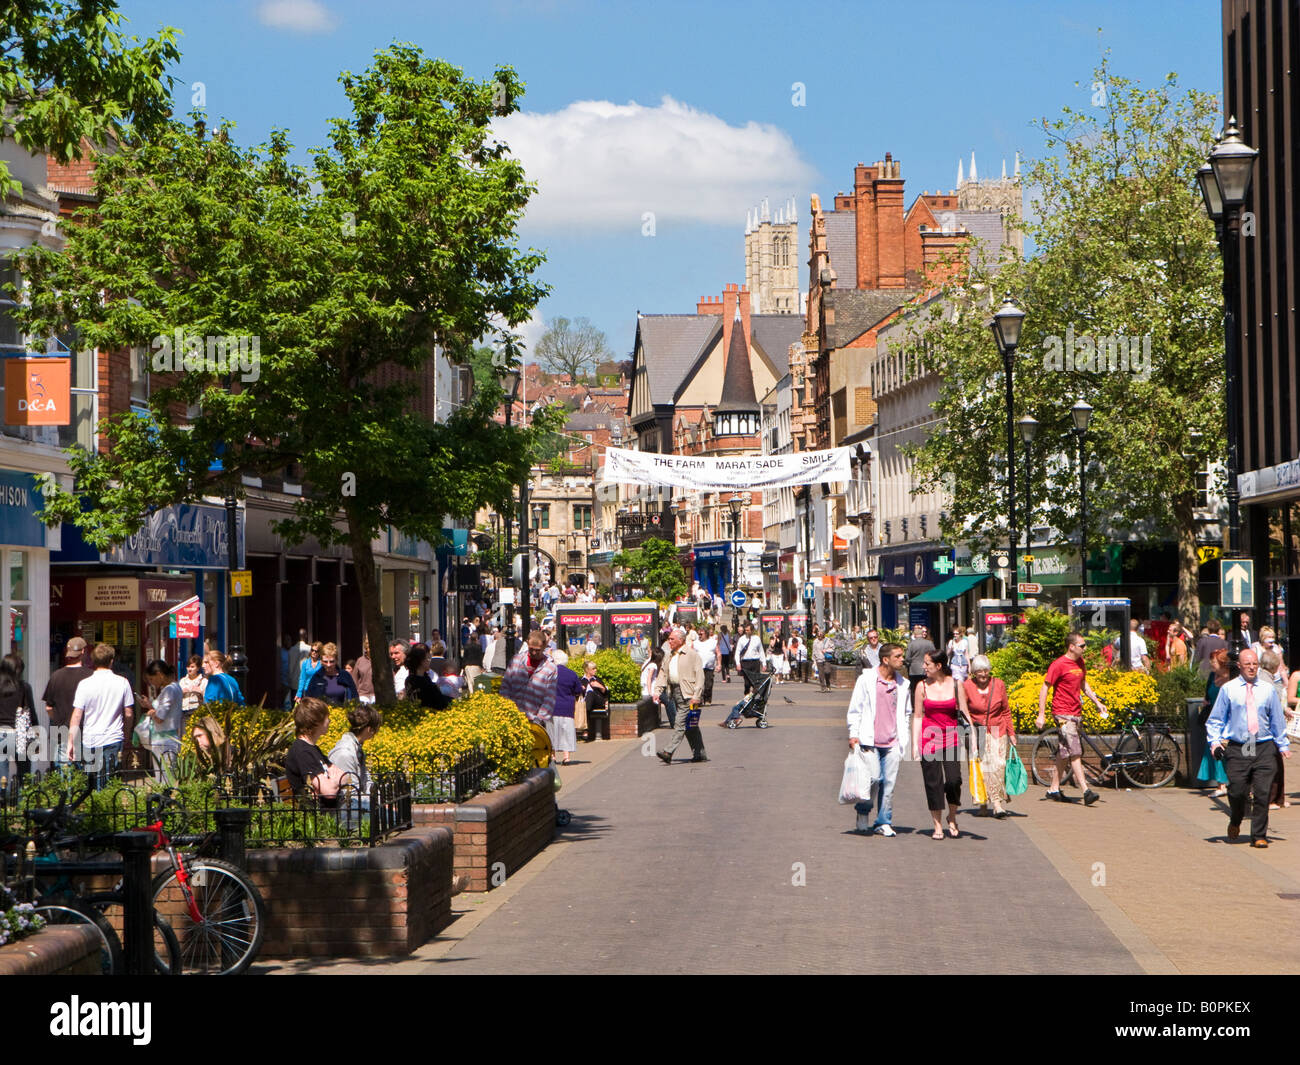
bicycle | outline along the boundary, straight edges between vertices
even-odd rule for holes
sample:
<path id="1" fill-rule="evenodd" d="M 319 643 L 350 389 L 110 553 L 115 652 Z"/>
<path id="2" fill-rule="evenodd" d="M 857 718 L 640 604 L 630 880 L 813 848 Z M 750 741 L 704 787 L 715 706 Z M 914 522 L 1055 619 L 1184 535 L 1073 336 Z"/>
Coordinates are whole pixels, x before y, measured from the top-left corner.
<path id="1" fill-rule="evenodd" d="M 1134 711 L 1127 728 L 1113 748 L 1105 752 L 1080 726 L 1079 737 L 1098 758 L 1095 766 L 1085 757 L 1082 761 L 1086 781 L 1090 784 L 1102 785 L 1113 779 L 1117 787 L 1120 773 L 1132 786 L 1145 789 L 1163 787 L 1173 780 L 1181 760 L 1181 751 L 1169 728 L 1162 724 L 1147 724 L 1141 711 Z M 1032 757 L 1032 771 L 1035 782 L 1043 786 L 1050 786 L 1050 767 L 1055 764 L 1060 742 L 1060 728 L 1052 728 L 1042 733 L 1035 745 Z M 1061 785 L 1068 783 L 1068 779 L 1061 779 Z"/>
<path id="2" fill-rule="evenodd" d="M 77 888 L 71 879 L 74 874 L 121 873 L 121 861 L 70 861 L 60 857 L 56 851 L 75 842 L 108 842 L 112 837 L 86 837 L 82 840 L 58 839 L 58 832 L 69 824 L 73 812 L 90 790 L 69 807 L 65 797 L 55 809 L 29 811 L 36 829 L 32 843 L 35 853 L 32 858 L 28 892 L 35 905 L 34 913 L 42 918 L 48 926 L 89 924 L 99 935 L 101 974 L 110 975 L 124 971 L 123 947 L 114 922 L 108 919 L 109 910 L 123 905 L 122 880 L 108 891 L 86 892 Z M 179 941 L 168 921 L 154 910 L 154 963 L 158 973 L 179 975 L 183 970 Z M 4 842 L 6 852 L 12 844 L 27 845 L 21 837 L 8 836 Z M 6 858 L 6 870 L 15 864 Z M 121 926 L 123 919 L 118 916 L 116 924 Z M 54 876 L 52 882 L 42 878 Z"/>
<path id="3" fill-rule="evenodd" d="M 236 975 L 245 971 L 257 955 L 265 935 L 265 904 L 255 884 L 239 869 L 227 861 L 202 855 L 217 837 L 214 833 L 202 838 L 195 854 L 180 854 L 166 832 L 164 822 L 167 809 L 183 809 L 171 790 L 149 796 L 146 806 L 146 823 L 141 830 L 154 833 L 154 851 L 165 851 L 171 865 L 152 878 L 151 893 L 157 922 L 164 926 L 165 953 L 156 949 L 155 963 L 160 972 L 175 975 Z M 32 811 L 33 819 L 46 823 L 51 832 L 69 821 L 72 809 L 85 799 L 84 795 L 69 809 L 65 800 L 52 811 Z M 120 943 L 115 932 L 108 942 L 115 968 L 121 965 Z M 85 896 L 93 906 L 110 898 L 120 902 L 120 882 L 113 894 Z M 79 865 L 56 860 L 46 863 L 52 872 L 61 864 L 70 869 Z M 178 944 L 173 952 L 168 936 Z"/>

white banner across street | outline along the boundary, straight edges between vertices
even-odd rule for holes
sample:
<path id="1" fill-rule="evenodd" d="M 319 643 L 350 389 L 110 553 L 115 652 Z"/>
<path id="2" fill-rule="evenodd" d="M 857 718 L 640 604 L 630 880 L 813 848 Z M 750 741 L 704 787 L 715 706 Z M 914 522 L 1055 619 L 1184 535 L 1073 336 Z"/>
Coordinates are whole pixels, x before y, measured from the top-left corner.
<path id="1" fill-rule="evenodd" d="M 825 482 L 845 482 L 851 479 L 851 449 L 846 448 L 778 455 L 739 456 L 719 458 L 657 454 L 609 447 L 605 449 L 604 482 L 648 484 L 679 487 L 695 490 L 725 490 L 774 488 Z"/>

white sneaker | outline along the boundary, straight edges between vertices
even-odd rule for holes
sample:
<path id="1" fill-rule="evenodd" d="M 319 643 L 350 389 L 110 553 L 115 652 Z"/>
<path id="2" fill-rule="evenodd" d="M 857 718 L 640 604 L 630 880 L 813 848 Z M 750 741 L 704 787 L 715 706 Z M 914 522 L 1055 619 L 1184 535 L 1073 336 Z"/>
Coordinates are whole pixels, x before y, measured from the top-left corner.
<path id="1" fill-rule="evenodd" d="M 881 824 L 875 828 L 875 834 L 887 837 L 892 837 L 896 836 L 896 833 L 889 824 Z"/>

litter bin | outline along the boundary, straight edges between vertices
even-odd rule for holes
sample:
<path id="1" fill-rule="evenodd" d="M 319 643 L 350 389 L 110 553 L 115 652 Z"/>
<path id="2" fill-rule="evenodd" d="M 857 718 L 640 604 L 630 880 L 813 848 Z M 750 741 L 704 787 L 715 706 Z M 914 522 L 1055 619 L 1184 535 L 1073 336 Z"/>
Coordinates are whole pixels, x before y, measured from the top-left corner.
<path id="1" fill-rule="evenodd" d="M 1187 787 L 1195 787 L 1198 780 L 1198 770 L 1206 748 L 1206 730 L 1200 719 L 1204 702 L 1203 697 L 1188 696 L 1186 700 L 1186 747 L 1188 761 L 1187 780 Z"/>

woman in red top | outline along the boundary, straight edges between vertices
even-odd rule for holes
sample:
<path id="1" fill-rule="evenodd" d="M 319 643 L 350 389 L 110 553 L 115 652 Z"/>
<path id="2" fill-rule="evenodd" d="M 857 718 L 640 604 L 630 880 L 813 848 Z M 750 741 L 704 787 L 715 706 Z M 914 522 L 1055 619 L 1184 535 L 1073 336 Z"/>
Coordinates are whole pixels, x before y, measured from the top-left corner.
<path id="1" fill-rule="evenodd" d="M 958 719 L 968 721 L 965 690 L 952 677 L 945 653 L 935 650 L 925 654 L 924 663 L 925 679 L 916 688 L 912 729 L 913 748 L 921 759 L 926 796 L 934 827 L 932 838 L 941 841 L 944 837 L 942 821 L 945 797 L 948 804 L 947 831 L 954 839 L 961 835 L 955 818 L 959 810 L 961 783 L 960 763 L 962 747 Z"/>
<path id="2" fill-rule="evenodd" d="M 971 722 L 983 737 L 983 754 L 981 765 L 988 798 L 993 806 L 993 816 L 1000 819 L 1009 815 L 1002 805 L 1009 801 L 1005 788 L 1005 766 L 1009 744 L 1015 742 L 1014 724 L 1005 683 L 1000 679 L 992 677 L 990 663 L 986 656 L 977 654 L 971 663 L 971 675 L 963 684 Z M 987 814 L 988 803 L 981 803 L 980 810 L 982 815 Z"/>

